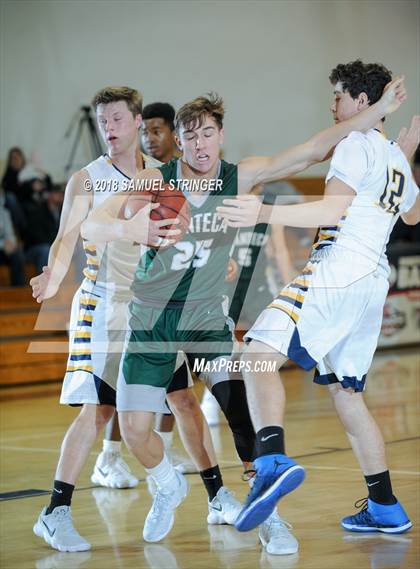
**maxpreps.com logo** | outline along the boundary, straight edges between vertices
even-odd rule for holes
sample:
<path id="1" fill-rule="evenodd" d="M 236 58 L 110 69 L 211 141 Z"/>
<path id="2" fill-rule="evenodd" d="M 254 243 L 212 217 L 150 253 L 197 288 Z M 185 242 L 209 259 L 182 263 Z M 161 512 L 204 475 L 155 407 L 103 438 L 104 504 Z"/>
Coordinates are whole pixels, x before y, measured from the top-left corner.
<path id="1" fill-rule="evenodd" d="M 381 330 L 381 334 L 386 337 L 390 337 L 406 326 L 407 319 L 405 314 L 394 306 L 392 304 L 388 299 L 384 307 L 382 327 Z"/>

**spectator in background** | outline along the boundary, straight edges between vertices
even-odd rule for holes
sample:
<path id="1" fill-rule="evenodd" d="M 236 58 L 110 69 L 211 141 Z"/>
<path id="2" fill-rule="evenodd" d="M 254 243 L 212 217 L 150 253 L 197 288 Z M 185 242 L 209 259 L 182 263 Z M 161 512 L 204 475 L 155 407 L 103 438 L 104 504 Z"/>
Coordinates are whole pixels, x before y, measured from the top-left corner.
<path id="1" fill-rule="evenodd" d="M 42 273 L 42 268 L 48 264 L 48 259 L 49 249 L 56 236 L 58 230 L 63 194 L 60 186 L 52 186 L 45 176 L 41 178 L 37 177 L 30 180 L 25 180 L 24 182 L 27 195 L 22 204 L 26 220 L 26 225 L 23 234 L 23 238 L 26 260 L 34 264 L 38 273 Z"/>
<path id="2" fill-rule="evenodd" d="M 25 167 L 26 161 L 25 155 L 20 147 L 14 147 L 9 150 L 6 166 L 6 169 L 2 179 L 2 187 L 5 192 L 13 194 L 17 197 L 19 192 L 19 188 L 18 173 Z"/>
<path id="3" fill-rule="evenodd" d="M 39 161 L 36 157 L 35 153 L 33 153 L 31 162 L 25 164 L 25 166 L 18 172 L 18 198 L 22 203 L 32 199 L 34 190 L 34 183 L 36 183 L 40 189 L 42 184 L 42 191 L 50 191 L 53 186 L 51 178 L 42 168 L 39 164 Z M 38 191 L 37 187 L 34 191 Z"/>
<path id="4" fill-rule="evenodd" d="M 24 260 L 24 256 L 17 239 L 13 225 L 11 215 L 5 204 L 6 198 L 4 190 L 0 187 L 0 264 L 9 266 L 10 270 L 11 286 L 23 286 L 25 283 Z"/>
<path id="5" fill-rule="evenodd" d="M 12 147 L 9 151 L 4 174 L 2 180 L 1 185 L 7 195 L 14 195 L 20 203 L 31 196 L 31 188 L 28 182 L 32 182 L 32 180 L 37 179 L 44 181 L 45 187 L 49 190 L 52 186 L 52 182 L 50 177 L 42 168 L 39 163 L 39 160 L 35 152 L 32 153 L 30 162 L 27 161 L 22 149 L 19 147 Z"/>
<path id="6" fill-rule="evenodd" d="M 6 168 L 2 179 L 1 186 L 5 192 L 3 196 L 4 206 L 9 210 L 14 227 L 15 232 L 17 232 L 17 237 L 21 236 L 25 225 L 25 221 L 23 212 L 19 202 L 20 197 L 20 184 L 18 180 L 18 176 L 25 166 L 26 162 L 25 156 L 21 148 L 17 147 L 13 147 L 9 151 L 6 163 Z"/>
<path id="7" fill-rule="evenodd" d="M 141 143 L 145 153 L 162 162 L 166 163 L 176 157 L 176 148 L 174 134 L 174 127 L 175 109 L 168 103 L 157 102 L 145 106 L 142 114 Z"/>

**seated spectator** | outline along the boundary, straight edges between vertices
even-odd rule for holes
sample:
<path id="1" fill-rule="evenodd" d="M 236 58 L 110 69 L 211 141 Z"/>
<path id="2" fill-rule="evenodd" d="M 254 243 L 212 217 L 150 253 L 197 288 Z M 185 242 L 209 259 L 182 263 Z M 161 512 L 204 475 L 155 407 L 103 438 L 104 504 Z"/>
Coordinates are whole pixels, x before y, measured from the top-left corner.
<path id="1" fill-rule="evenodd" d="M 48 181 L 44 176 L 42 179 L 38 178 L 31 179 L 24 182 L 27 187 L 28 196 L 22 203 L 27 223 L 23 235 L 26 260 L 34 264 L 38 273 L 42 272 L 42 267 L 47 265 L 50 245 L 54 240 L 58 230 L 63 194 L 60 186 L 54 186 L 48 187 Z"/>
<path id="2" fill-rule="evenodd" d="M 20 185 L 18 179 L 19 172 L 25 167 L 26 159 L 22 150 L 18 147 L 14 147 L 9 150 L 5 172 L 3 176 L 1 185 L 5 192 L 13 194 L 17 197 Z"/>
<path id="3" fill-rule="evenodd" d="M 33 183 L 36 182 L 42 183 L 42 191 L 50 191 L 53 185 L 51 178 L 37 163 L 34 156 L 34 160 L 27 164 L 18 172 L 18 199 L 22 202 L 32 199 L 33 195 Z"/>
<path id="4" fill-rule="evenodd" d="M 9 266 L 12 286 L 23 286 L 25 283 L 24 260 L 24 256 L 15 233 L 10 212 L 5 205 L 5 194 L 4 190 L 0 188 L 0 264 Z"/>
<path id="5" fill-rule="evenodd" d="M 15 230 L 19 236 L 21 236 L 25 223 L 24 215 L 19 202 L 21 196 L 20 194 L 21 186 L 18 180 L 19 173 L 22 171 L 26 164 L 26 160 L 23 151 L 18 147 L 14 147 L 9 150 L 6 166 L 6 169 L 2 179 L 1 186 L 5 192 L 4 197 L 4 205 L 9 210 Z"/>
<path id="6" fill-rule="evenodd" d="M 58 227 L 59 224 L 64 197 L 65 185 L 57 184 L 53 184 L 50 188 L 46 190 L 45 197 L 49 211 L 51 215 L 54 219 Z"/>

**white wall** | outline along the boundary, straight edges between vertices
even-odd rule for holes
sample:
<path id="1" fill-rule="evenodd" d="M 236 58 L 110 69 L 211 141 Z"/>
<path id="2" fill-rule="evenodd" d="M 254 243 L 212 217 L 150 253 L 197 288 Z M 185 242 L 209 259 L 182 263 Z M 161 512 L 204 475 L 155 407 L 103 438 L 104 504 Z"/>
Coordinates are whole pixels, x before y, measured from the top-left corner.
<path id="1" fill-rule="evenodd" d="M 108 84 L 125 84 L 141 89 L 147 102 L 158 100 L 168 101 L 177 106 L 208 90 L 215 90 L 224 96 L 227 109 L 225 154 L 227 159 L 234 161 L 250 154 L 269 154 L 302 140 L 331 122 L 329 111 L 331 89 L 328 80 L 329 71 L 335 64 L 360 57 L 367 61 L 381 61 L 395 72 L 406 74 L 410 100 L 387 123 L 388 134 L 393 137 L 418 109 L 420 97 L 419 2 L 410 0 L 290 1 L 157 1 L 153 2 L 101 0 L 73 1 L 1 1 L 1 129 L 0 156 L 4 159 L 10 145 L 21 145 L 27 153 L 37 149 L 42 162 L 58 181 L 62 178 L 71 142 L 64 140 L 64 133 L 74 113 L 80 105 L 88 103 L 96 90 Z M 79 166 L 90 159 L 88 148 L 83 145 L 76 159 Z M 312 175 L 326 171 L 324 166 L 310 169 Z"/>

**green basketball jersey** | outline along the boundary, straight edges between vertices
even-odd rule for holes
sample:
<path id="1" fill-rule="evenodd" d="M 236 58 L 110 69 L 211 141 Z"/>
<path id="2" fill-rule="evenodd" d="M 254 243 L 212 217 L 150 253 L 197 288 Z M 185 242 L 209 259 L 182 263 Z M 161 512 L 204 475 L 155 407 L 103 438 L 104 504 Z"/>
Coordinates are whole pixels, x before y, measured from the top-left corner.
<path id="1" fill-rule="evenodd" d="M 259 267 L 266 267 L 267 263 L 267 257 L 265 249 L 269 237 L 270 229 L 268 225 L 263 223 L 259 223 L 253 228 L 244 228 L 239 231 L 235 241 L 235 248 L 232 257 L 238 264 L 240 272 L 239 280 L 250 281 L 252 277 L 265 281 L 265 272 L 254 275 L 256 265 L 258 259 Z"/>
<path id="2" fill-rule="evenodd" d="M 252 228 L 245 227 L 240 229 L 235 240 L 235 246 L 232 257 L 238 264 L 240 272 L 238 281 L 241 287 L 253 279 L 253 284 L 259 286 L 259 284 L 266 283 L 266 276 L 265 271 L 268 261 L 266 251 L 266 247 L 271 231 L 271 227 L 267 224 L 259 223 Z M 276 202 L 277 193 L 268 193 L 269 186 L 264 186 L 262 196 L 264 204 L 274 205 Z"/>
<path id="3" fill-rule="evenodd" d="M 237 230 L 227 226 L 226 222 L 216 213 L 216 207 L 220 205 L 226 197 L 236 196 L 238 187 L 237 166 L 221 160 L 217 179 L 222 181 L 216 189 L 200 195 L 198 203 L 194 200 L 199 194 L 184 192 L 190 204 L 191 217 L 188 230 L 181 240 L 165 250 L 150 249 L 143 255 L 137 268 L 132 288 L 136 297 L 145 303 L 150 302 L 165 306 L 167 302 L 202 301 L 213 301 L 220 298 L 224 294 L 227 265 Z M 165 184 L 172 182 L 176 186 L 181 177 L 181 172 L 179 159 L 175 159 L 160 167 Z"/>

